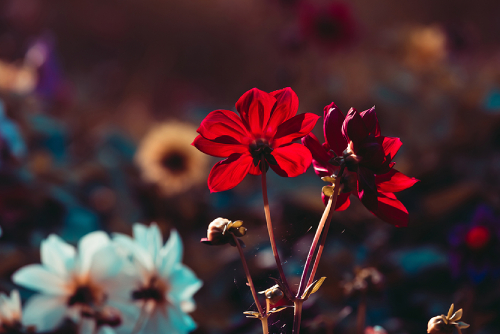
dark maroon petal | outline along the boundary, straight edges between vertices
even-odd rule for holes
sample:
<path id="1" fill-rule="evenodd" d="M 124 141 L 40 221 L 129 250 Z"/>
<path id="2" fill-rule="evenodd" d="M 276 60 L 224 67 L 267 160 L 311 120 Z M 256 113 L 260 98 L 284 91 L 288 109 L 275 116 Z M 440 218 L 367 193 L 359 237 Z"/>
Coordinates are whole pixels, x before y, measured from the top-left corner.
<path id="1" fill-rule="evenodd" d="M 224 160 L 217 163 L 212 169 L 208 178 L 208 185 L 211 192 L 215 192 L 224 191 L 232 188 L 239 184 L 247 174 L 252 165 L 253 159 L 249 153 L 240 154 L 238 153 L 234 153 Z"/>
<path id="2" fill-rule="evenodd" d="M 366 207 L 371 211 L 376 210 L 377 206 L 377 191 L 375 183 L 375 176 L 372 171 L 366 168 L 360 166 L 358 169 L 358 196 L 365 207 Z"/>
<path id="3" fill-rule="evenodd" d="M 377 116 L 376 117 L 375 106 L 373 106 L 373 107 L 360 113 L 360 115 L 364 122 L 370 134 L 376 137 L 380 136 L 380 128 Z"/>
<path id="4" fill-rule="evenodd" d="M 406 189 L 412 186 L 419 181 L 417 178 L 409 177 L 398 171 L 392 168 L 387 174 L 376 175 L 375 180 L 378 191 L 388 192 L 392 192 L 392 193 L 401 191 Z"/>
<path id="5" fill-rule="evenodd" d="M 347 142 L 352 141 L 354 145 L 354 151 L 357 152 L 357 145 L 366 138 L 369 134 L 369 132 L 365 125 L 363 120 L 359 114 L 355 109 L 351 108 L 348 113 L 343 123 L 342 129 L 342 133 L 344 137 Z M 331 143 L 328 140 L 328 142 L 331 147 Z"/>
<path id="6" fill-rule="evenodd" d="M 272 92 L 269 94 L 276 98 L 276 103 L 271 113 L 269 121 L 267 125 L 266 131 L 266 135 L 268 138 L 272 138 L 276 132 L 279 125 L 285 121 L 296 115 L 298 109 L 299 101 L 297 96 L 295 92 L 289 87 L 283 89 Z"/>
<path id="7" fill-rule="evenodd" d="M 205 138 L 209 140 L 213 140 L 219 137 L 227 136 L 232 137 L 241 143 L 245 143 L 245 139 L 251 136 L 242 122 L 238 115 L 231 111 L 225 110 L 216 110 L 209 113 L 202 122 L 197 131 L 199 133 Z"/>
<path id="8" fill-rule="evenodd" d="M 409 217 L 407 209 L 404 206 L 399 200 L 397 200 L 394 194 L 389 192 L 380 192 L 378 199 L 378 208 L 371 212 L 381 219 L 397 227 L 406 227 L 408 224 Z"/>
<path id="9" fill-rule="evenodd" d="M 236 104 L 236 109 L 240 114 L 243 122 L 247 124 L 248 128 L 253 135 L 262 135 L 265 127 L 269 120 L 270 115 L 276 100 L 273 96 L 256 88 L 253 88 L 242 95 Z"/>
<path id="10" fill-rule="evenodd" d="M 303 137 L 301 141 L 303 145 L 307 147 L 311 152 L 313 159 L 326 168 L 329 164 L 329 160 L 332 158 L 327 152 L 324 148 L 319 142 L 315 135 L 313 133 L 309 133 L 309 134 Z"/>
<path id="11" fill-rule="evenodd" d="M 360 165 L 361 165 L 374 171 L 378 171 L 386 162 L 386 158 L 383 147 L 373 135 L 368 135 L 362 142 L 358 144 L 356 153 L 361 159 Z"/>
<path id="12" fill-rule="evenodd" d="M 198 135 L 193 142 L 192 145 L 202 152 L 206 154 L 218 157 L 227 157 L 234 153 L 243 153 L 248 151 L 248 147 L 244 145 L 237 142 L 234 138 L 226 136 L 221 137 L 217 138 L 213 141 L 206 139 L 201 135 Z"/>
<path id="13" fill-rule="evenodd" d="M 382 145 L 386 157 L 386 161 L 388 162 L 392 161 L 402 145 L 402 143 L 400 139 L 396 137 L 383 137 Z"/>
<path id="14" fill-rule="evenodd" d="M 324 108 L 324 135 L 326 142 L 331 149 L 338 155 L 342 155 L 343 151 L 347 148 L 347 142 L 342 133 L 342 126 L 345 119 L 344 115 L 336 105 L 332 101 L 332 103 Z"/>
<path id="15" fill-rule="evenodd" d="M 347 193 L 342 193 L 338 195 L 335 211 L 342 211 L 348 208 L 350 204 L 350 200 L 349 199 L 350 194 L 349 192 Z"/>
<path id="16" fill-rule="evenodd" d="M 289 119 L 280 125 L 279 125 L 271 144 L 274 147 L 278 147 L 289 143 L 294 140 L 302 137 L 310 133 L 314 127 L 316 123 L 320 116 L 310 113 L 302 113 L 304 114 L 297 115 Z"/>
<path id="17" fill-rule="evenodd" d="M 274 157 L 276 159 L 277 165 L 269 165 L 278 175 L 285 177 L 294 177 L 303 174 L 311 164 L 312 158 L 310 151 L 304 146 L 297 143 L 293 143 L 288 145 L 282 146 L 275 149 L 271 153 Z"/>

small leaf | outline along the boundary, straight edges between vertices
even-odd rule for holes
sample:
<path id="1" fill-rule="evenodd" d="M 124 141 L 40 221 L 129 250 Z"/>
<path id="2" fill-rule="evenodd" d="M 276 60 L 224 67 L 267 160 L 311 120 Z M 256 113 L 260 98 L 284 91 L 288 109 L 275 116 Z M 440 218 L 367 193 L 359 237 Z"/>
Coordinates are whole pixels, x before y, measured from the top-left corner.
<path id="1" fill-rule="evenodd" d="M 259 312 L 251 311 L 245 311 L 247 312 L 243 312 L 243 314 L 247 315 L 247 318 L 260 318 L 260 316 Z"/>
<path id="2" fill-rule="evenodd" d="M 445 315 L 441 315 L 441 317 L 444 323 L 447 324 L 448 324 L 448 320 L 446 316 Z"/>
<path id="3" fill-rule="evenodd" d="M 318 291 L 318 290 L 321 286 L 326 278 L 327 277 L 321 277 L 320 279 L 314 282 L 306 288 L 306 289 L 302 297 L 303 301 L 304 300 L 308 299 L 310 295 Z"/>
<path id="4" fill-rule="evenodd" d="M 230 224 L 230 228 L 234 228 L 236 229 L 242 226 L 243 225 L 243 221 L 239 220 L 236 221 Z"/>
<path id="5" fill-rule="evenodd" d="M 326 177 L 321 177 L 322 181 L 327 182 L 334 183 L 335 181 L 335 177 L 329 176 L 324 176 Z"/>
<path id="6" fill-rule="evenodd" d="M 451 319 L 454 309 L 454 304 L 452 303 L 449 310 L 447 317 L 447 319 Z"/>
<path id="7" fill-rule="evenodd" d="M 276 313 L 281 311 L 287 308 L 288 307 L 282 307 L 277 309 L 275 308 L 271 309 L 268 313 L 269 314 Z"/>
<path id="8" fill-rule="evenodd" d="M 461 319 L 463 312 L 463 311 L 464 310 L 460 309 L 452 315 L 451 318 L 448 319 L 451 321 L 457 321 Z"/>
<path id="9" fill-rule="evenodd" d="M 464 322 L 459 321 L 461 322 L 459 322 L 455 325 L 462 329 L 464 328 L 468 328 L 470 325 Z"/>
<path id="10" fill-rule="evenodd" d="M 323 194 L 328 197 L 334 196 L 333 195 L 334 191 L 334 187 L 332 186 L 324 186 L 322 189 Z"/>

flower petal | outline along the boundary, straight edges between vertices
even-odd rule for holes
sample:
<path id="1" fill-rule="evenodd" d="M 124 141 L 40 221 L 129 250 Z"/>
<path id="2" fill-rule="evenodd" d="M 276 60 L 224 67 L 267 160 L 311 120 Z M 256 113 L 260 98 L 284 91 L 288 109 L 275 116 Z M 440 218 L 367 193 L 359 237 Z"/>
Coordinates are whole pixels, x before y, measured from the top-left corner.
<path id="1" fill-rule="evenodd" d="M 278 147 L 289 143 L 294 140 L 302 137 L 310 133 L 314 127 L 316 123 L 320 116 L 310 113 L 305 113 L 303 114 L 297 115 L 289 119 L 280 125 L 279 125 L 271 145 L 274 147 Z"/>
<path id="2" fill-rule="evenodd" d="M 196 329 L 197 325 L 189 315 L 184 312 L 178 307 L 174 306 L 168 308 L 168 318 L 170 321 L 172 327 L 176 329 L 175 333 L 183 334 L 188 333 Z"/>
<path id="3" fill-rule="evenodd" d="M 180 305 L 182 301 L 188 300 L 200 289 L 203 284 L 201 280 L 197 277 L 193 271 L 187 267 L 181 264 L 176 265 L 170 273 L 169 283 L 172 288 L 169 292 L 169 299 L 173 305 Z"/>
<path id="4" fill-rule="evenodd" d="M 406 189 L 412 186 L 420 180 L 412 177 L 409 177 L 398 171 L 392 168 L 389 173 L 378 175 L 376 175 L 375 180 L 377 187 L 378 191 L 388 192 L 392 192 L 392 193 L 401 191 Z"/>
<path id="5" fill-rule="evenodd" d="M 76 251 L 74 247 L 66 243 L 59 237 L 57 235 L 51 234 L 48 238 L 42 241 L 41 246 L 41 261 L 43 265 L 55 273 L 61 276 L 67 276 L 69 272 L 73 269 L 75 263 Z"/>
<path id="6" fill-rule="evenodd" d="M 66 310 L 66 299 L 62 297 L 42 295 L 35 295 L 29 299 L 23 310 L 23 324 L 27 326 L 36 326 L 36 332 L 39 333 L 50 331 L 58 327 L 64 318 Z"/>
<path id="7" fill-rule="evenodd" d="M 13 274 L 12 279 L 15 283 L 21 286 L 37 291 L 48 294 L 57 295 L 66 295 L 66 284 L 65 280 L 55 273 L 48 270 L 40 264 L 33 264 L 22 267 Z"/>
<path id="8" fill-rule="evenodd" d="M 296 115 L 298 109 L 299 101 L 297 96 L 295 92 L 289 87 L 283 89 L 275 91 L 270 93 L 277 100 L 273 110 L 272 110 L 269 121 L 267 125 L 266 131 L 266 135 L 270 138 L 272 138 L 276 132 L 279 125 L 285 121 Z"/>
<path id="9" fill-rule="evenodd" d="M 353 108 L 351 108 L 348 113 L 343 123 L 342 129 L 342 133 L 344 137 L 347 142 L 352 141 L 354 145 L 354 151 L 357 152 L 357 144 L 367 137 L 369 134 L 369 132 L 365 125 L 363 120 L 357 111 Z"/>
<path id="10" fill-rule="evenodd" d="M 338 195 L 337 200 L 335 211 L 342 211 L 346 210 L 349 206 L 350 205 L 350 201 L 349 199 L 350 193 L 342 193 Z M 328 204 L 329 197 L 327 196 L 322 192 L 322 199 L 325 206 Z"/>
<path id="11" fill-rule="evenodd" d="M 249 129 L 253 135 L 262 135 L 265 127 L 268 123 L 272 109 L 276 102 L 276 98 L 268 93 L 255 88 L 253 88 L 240 97 L 236 104 L 236 108 L 240 114 L 242 121 L 247 124 Z"/>
<path id="12" fill-rule="evenodd" d="M 312 158 L 310 151 L 304 146 L 300 144 L 296 143 L 292 143 L 275 149 L 271 153 L 277 161 L 278 165 L 269 165 L 278 175 L 285 177 L 294 177 L 303 174 L 311 164 Z"/>
<path id="13" fill-rule="evenodd" d="M 199 133 L 205 138 L 209 140 L 214 140 L 220 137 L 227 136 L 234 138 L 237 141 L 241 143 L 245 140 L 245 137 L 250 137 L 250 135 L 241 119 L 234 112 L 226 110 L 216 110 L 211 112 L 205 117 L 197 131 Z"/>
<path id="14" fill-rule="evenodd" d="M 79 267 L 81 274 L 86 273 L 89 271 L 93 261 L 94 261 L 94 256 L 96 252 L 103 248 L 107 246 L 111 243 L 109 236 L 104 232 L 100 231 L 96 231 L 88 234 L 81 238 L 78 244 L 78 249 L 80 264 L 79 262 L 80 267 Z"/>
<path id="15" fill-rule="evenodd" d="M 209 140 L 205 138 L 201 135 L 198 135 L 193 142 L 192 145 L 202 152 L 209 155 L 217 157 L 227 157 L 233 153 L 242 153 L 248 151 L 248 147 L 240 143 L 235 139 L 229 136 L 223 136 L 216 138 L 213 140 Z"/>
<path id="16" fill-rule="evenodd" d="M 386 157 L 386 161 L 388 162 L 392 161 L 402 145 L 402 143 L 400 139 L 396 137 L 383 137 L 382 146 L 384 150 L 384 153 Z"/>
<path id="17" fill-rule="evenodd" d="M 310 151 L 314 160 L 320 165 L 327 169 L 328 169 L 329 161 L 331 157 L 327 152 L 323 146 L 319 142 L 319 141 L 313 133 L 309 133 L 309 134 L 303 137 L 301 141 L 303 145 L 307 147 Z"/>
<path id="18" fill-rule="evenodd" d="M 376 137 L 380 136 L 380 128 L 377 116 L 376 117 L 375 106 L 373 106 L 373 107 L 364 111 L 360 113 L 361 118 L 363 119 L 364 123 L 368 130 L 370 135 L 372 135 Z"/>
<path id="19" fill-rule="evenodd" d="M 169 277 L 171 272 L 175 266 L 181 263 L 183 254 L 183 247 L 181 238 L 176 230 L 172 230 L 169 238 L 166 244 L 161 248 L 160 253 L 160 261 L 156 264 L 161 273 L 163 277 Z"/>
<path id="20" fill-rule="evenodd" d="M 397 200 L 394 194 L 389 192 L 380 192 L 378 198 L 378 208 L 371 212 L 381 219 L 397 227 L 406 227 L 408 224 L 409 217 L 407 209 L 404 206 L 399 200 Z"/>
<path id="21" fill-rule="evenodd" d="M 345 119 L 343 114 L 337 106 L 333 102 L 329 105 L 325 106 L 324 111 L 324 136 L 326 141 L 331 149 L 338 155 L 342 155 L 344 150 L 347 148 L 347 142 L 342 133 L 342 126 Z"/>
<path id="22" fill-rule="evenodd" d="M 378 202 L 377 201 L 377 191 L 375 183 L 375 177 L 374 172 L 366 168 L 360 166 L 358 169 L 358 196 L 365 207 L 372 212 L 377 209 Z"/>
<path id="23" fill-rule="evenodd" d="M 249 153 L 240 154 L 234 153 L 224 160 L 217 163 L 212 169 L 208 178 L 208 185 L 211 192 L 215 192 L 224 191 L 233 188 L 240 183 L 247 174 L 253 163 L 253 159 Z"/>

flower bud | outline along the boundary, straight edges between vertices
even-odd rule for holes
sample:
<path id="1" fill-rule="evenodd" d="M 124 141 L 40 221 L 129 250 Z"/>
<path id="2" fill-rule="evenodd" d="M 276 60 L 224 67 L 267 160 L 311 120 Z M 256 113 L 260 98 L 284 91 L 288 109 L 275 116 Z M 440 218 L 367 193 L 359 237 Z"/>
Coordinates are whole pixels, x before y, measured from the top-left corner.
<path id="1" fill-rule="evenodd" d="M 438 316 L 431 318 L 428 323 L 428 326 L 427 333 L 432 334 L 449 334 L 453 333 L 454 327 L 453 325 L 449 325 L 444 322 L 442 316 Z"/>
<path id="2" fill-rule="evenodd" d="M 245 236 L 247 229 L 242 226 L 243 222 L 239 220 L 234 222 L 224 218 L 217 218 L 209 224 L 207 232 L 207 238 L 202 238 L 200 242 L 211 245 L 223 245 L 228 243 L 232 245 L 232 246 L 236 246 L 233 236 L 240 237 Z"/>
<path id="3" fill-rule="evenodd" d="M 272 305 L 278 303 L 282 298 L 283 300 L 284 295 L 283 291 L 280 289 L 278 285 L 274 285 L 266 290 L 259 293 L 266 295 L 265 296 L 267 300 L 268 299 Z"/>

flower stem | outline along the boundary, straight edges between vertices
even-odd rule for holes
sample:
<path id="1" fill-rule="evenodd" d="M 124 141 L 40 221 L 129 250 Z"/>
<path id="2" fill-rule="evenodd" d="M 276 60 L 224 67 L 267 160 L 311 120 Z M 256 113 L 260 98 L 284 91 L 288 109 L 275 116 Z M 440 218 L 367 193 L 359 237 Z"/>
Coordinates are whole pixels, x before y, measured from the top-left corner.
<path id="1" fill-rule="evenodd" d="M 261 318 L 260 318 L 262 325 L 263 334 L 269 334 L 268 325 L 268 317 L 266 316 Z"/>
<path id="2" fill-rule="evenodd" d="M 259 314 L 264 317 L 266 315 L 265 314 L 258 300 L 257 293 L 251 277 L 249 269 L 246 261 L 240 244 L 238 239 L 233 235 L 235 234 L 231 234 L 235 242 L 238 249 L 241 260 L 247 279 L 251 291 L 256 305 L 258 309 Z"/>
<path id="3" fill-rule="evenodd" d="M 330 197 L 329 202 L 331 201 L 331 206 L 325 221 L 323 223 L 323 214 L 322 220 L 319 225 L 315 235 L 314 240 L 318 240 L 316 239 L 321 235 L 323 228 L 324 230 L 320 243 L 313 267 L 311 271 L 307 285 L 308 286 L 313 282 L 318 265 L 325 245 L 328 232 L 330 224 L 336 205 L 338 196 L 340 192 L 340 184 L 343 173 L 345 167 L 342 163 L 339 173 L 336 178 L 335 182 L 334 191 L 333 195 Z M 313 245 L 311 245 L 310 253 L 307 257 L 312 256 L 312 253 L 314 253 Z M 304 268 L 305 273 L 307 268 Z M 305 289 L 305 286 L 302 288 Z M 333 208 L 333 210 L 330 209 Z"/>
<path id="4" fill-rule="evenodd" d="M 356 334 L 363 334 L 364 332 L 365 327 L 366 309 L 366 291 L 362 289 L 360 300 L 360 302 L 358 306 L 357 317 L 357 329 Z"/>
<path id="5" fill-rule="evenodd" d="M 282 267 L 281 262 L 276 245 L 271 219 L 269 206 L 267 192 L 266 172 L 262 170 L 262 191 L 263 195 L 264 209 L 269 236 L 272 249 L 275 259 L 280 276 L 281 280 L 288 291 L 291 296 L 292 294 L 290 288 L 287 281 Z M 261 162 L 265 164 L 265 161 Z"/>
<path id="6" fill-rule="evenodd" d="M 303 300 L 299 299 L 296 299 L 294 302 L 294 315 L 293 328 L 292 333 L 295 334 L 299 334 L 300 330 L 301 318 L 302 310 Z"/>

